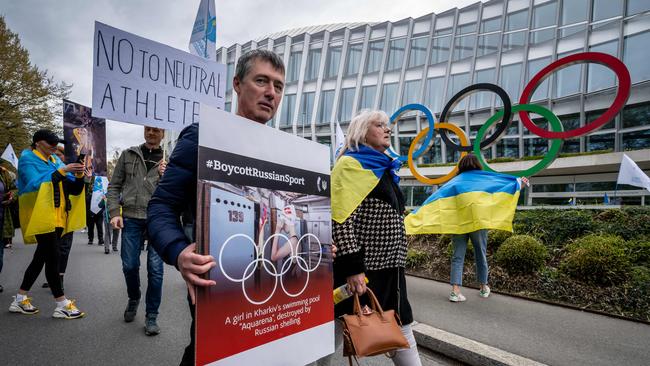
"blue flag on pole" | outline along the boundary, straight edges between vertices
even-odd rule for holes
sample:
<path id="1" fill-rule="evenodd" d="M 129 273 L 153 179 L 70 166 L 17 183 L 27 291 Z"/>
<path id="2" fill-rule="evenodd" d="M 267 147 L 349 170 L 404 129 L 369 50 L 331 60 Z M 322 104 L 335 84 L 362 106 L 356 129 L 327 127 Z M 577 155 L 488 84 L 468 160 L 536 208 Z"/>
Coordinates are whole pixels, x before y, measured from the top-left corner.
<path id="1" fill-rule="evenodd" d="M 193 54 L 207 59 L 216 60 L 216 13 L 214 0 L 201 0 L 194 23 L 189 43 L 189 51 Z"/>

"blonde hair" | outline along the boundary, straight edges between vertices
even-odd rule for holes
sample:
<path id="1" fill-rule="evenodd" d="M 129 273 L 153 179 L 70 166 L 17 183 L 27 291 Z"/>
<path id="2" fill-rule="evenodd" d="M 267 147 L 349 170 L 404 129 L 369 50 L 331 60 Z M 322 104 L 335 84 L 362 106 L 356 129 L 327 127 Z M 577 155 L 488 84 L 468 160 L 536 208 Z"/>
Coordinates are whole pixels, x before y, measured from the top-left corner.
<path id="1" fill-rule="evenodd" d="M 371 125 L 371 123 L 378 120 L 387 124 L 389 123 L 389 116 L 384 111 L 364 109 L 358 112 L 352 119 L 347 131 L 345 139 L 345 143 L 337 155 L 337 159 L 341 157 L 347 151 L 359 151 L 359 144 L 365 144 L 365 138 Z"/>

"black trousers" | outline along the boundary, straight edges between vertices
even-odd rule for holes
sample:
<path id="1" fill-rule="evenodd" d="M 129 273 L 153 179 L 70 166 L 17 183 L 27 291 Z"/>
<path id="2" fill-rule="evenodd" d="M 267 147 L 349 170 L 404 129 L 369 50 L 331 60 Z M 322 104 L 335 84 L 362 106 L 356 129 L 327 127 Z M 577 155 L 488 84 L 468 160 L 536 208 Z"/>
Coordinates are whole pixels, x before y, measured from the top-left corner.
<path id="1" fill-rule="evenodd" d="M 181 362 L 179 366 L 195 366 L 195 305 L 191 304 L 191 299 L 188 292 L 187 300 L 191 316 L 190 337 L 190 343 L 185 349 Z"/>
<path id="2" fill-rule="evenodd" d="M 103 210 L 102 210 L 96 214 L 93 213 L 88 209 L 86 213 L 86 221 L 88 232 L 88 237 L 89 243 L 93 242 L 94 238 L 94 230 L 96 226 L 97 231 L 97 235 L 99 244 L 104 244 L 103 217 Z"/>
<path id="3" fill-rule="evenodd" d="M 61 237 L 60 244 L 59 269 L 59 273 L 63 275 L 66 271 L 69 256 L 73 240 L 73 232 L 65 234 Z"/>
<path id="4" fill-rule="evenodd" d="M 59 270 L 60 250 L 63 228 L 57 228 L 54 232 L 38 235 L 36 235 L 37 247 L 32 260 L 25 272 L 23 280 L 21 284 L 20 289 L 25 291 L 29 291 L 45 265 L 45 276 L 54 297 L 57 298 L 64 295 L 59 275 Z"/>

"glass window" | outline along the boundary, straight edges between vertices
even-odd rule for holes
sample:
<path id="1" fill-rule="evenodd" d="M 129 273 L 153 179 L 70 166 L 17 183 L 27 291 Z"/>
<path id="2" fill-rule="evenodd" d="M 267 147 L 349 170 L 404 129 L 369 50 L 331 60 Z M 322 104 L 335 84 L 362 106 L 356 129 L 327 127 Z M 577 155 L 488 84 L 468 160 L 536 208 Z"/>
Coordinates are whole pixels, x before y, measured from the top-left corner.
<path id="1" fill-rule="evenodd" d="M 528 27 L 528 9 L 524 9 L 517 12 L 511 13 L 507 15 L 506 20 L 506 30 L 513 30 L 520 29 Z"/>
<path id="2" fill-rule="evenodd" d="M 389 53 L 387 62 L 385 70 L 388 71 L 399 69 L 401 69 L 403 62 L 405 51 L 406 43 L 406 39 L 402 39 L 394 40 L 390 41 L 389 48 Z"/>
<path id="3" fill-rule="evenodd" d="M 231 112 L 232 103 L 230 102 L 226 102 L 224 107 L 225 111 L 230 112 Z"/>
<path id="4" fill-rule="evenodd" d="M 415 186 L 414 185 L 413 190 L 412 202 L 414 206 L 421 206 L 424 202 L 433 192 L 432 187 L 428 186 Z"/>
<path id="5" fill-rule="evenodd" d="M 307 125 L 311 123 L 313 111 L 315 92 L 302 93 L 302 100 L 300 105 L 300 109 L 299 113 L 298 120 L 301 124 L 303 123 Z"/>
<path id="6" fill-rule="evenodd" d="M 481 26 L 480 30 L 482 34 L 483 33 L 501 30 L 501 16 L 497 16 L 497 17 L 482 20 L 481 22 Z"/>
<path id="7" fill-rule="evenodd" d="M 346 76 L 353 75 L 357 74 L 359 70 L 361 59 L 361 55 L 363 47 L 363 44 L 350 44 L 349 46 L 347 58 L 346 72 L 345 74 Z"/>
<path id="8" fill-rule="evenodd" d="M 578 138 L 574 138 L 570 139 L 564 139 L 562 144 L 561 153 L 575 153 L 580 152 L 580 139 Z M 565 130 L 567 130 L 566 127 Z"/>
<path id="9" fill-rule="evenodd" d="M 548 41 L 554 38 L 555 34 L 555 28 L 549 28 L 551 29 L 547 29 L 531 32 L 530 35 L 530 43 L 533 44 L 540 44 L 544 42 Z"/>
<path id="10" fill-rule="evenodd" d="M 554 97 L 562 97 L 578 93 L 580 92 L 580 82 L 583 65 L 578 64 L 567 67 L 555 72 L 555 86 Z M 576 52 L 575 50 L 564 54 L 558 54 L 557 58 L 560 59 Z"/>
<path id="11" fill-rule="evenodd" d="M 547 152 L 548 148 L 548 140 L 541 138 L 527 138 L 523 140 L 524 144 L 524 156 L 539 156 L 543 155 Z"/>
<path id="12" fill-rule="evenodd" d="M 650 3 L 646 0 L 628 0 L 627 3 L 627 9 L 626 13 L 628 16 L 650 10 Z"/>
<path id="13" fill-rule="evenodd" d="M 518 135 L 519 133 L 519 121 L 515 120 L 513 120 L 509 126 L 506 132 L 506 135 Z"/>
<path id="14" fill-rule="evenodd" d="M 588 63 L 588 77 L 587 84 L 588 92 L 591 92 L 612 87 L 616 85 L 616 77 L 613 71 L 603 65 L 592 63 Z M 617 55 L 618 44 L 618 40 L 613 41 L 589 47 L 591 52 L 599 52 L 609 54 L 615 56 Z"/>
<path id="15" fill-rule="evenodd" d="M 426 55 L 428 38 L 418 38 L 411 40 L 411 46 L 409 54 L 409 60 L 408 67 L 414 67 L 419 66 L 424 64 L 426 60 Z"/>
<path id="16" fill-rule="evenodd" d="M 586 151 L 593 151 L 614 150 L 615 144 L 615 133 L 607 133 L 609 134 L 588 135 L 586 138 Z"/>
<path id="17" fill-rule="evenodd" d="M 329 47 L 328 50 L 327 60 L 325 70 L 325 78 L 331 78 L 336 76 L 338 72 L 339 68 L 342 50 L 341 46 L 336 47 Z"/>
<path id="18" fill-rule="evenodd" d="M 648 62 L 648 57 L 644 50 L 650 43 L 650 32 L 645 32 L 625 37 L 624 52 L 623 59 L 629 70 L 632 82 L 634 83 L 650 79 L 650 62 Z"/>
<path id="19" fill-rule="evenodd" d="M 341 122 L 346 122 L 351 120 L 353 103 L 354 98 L 355 88 L 346 88 L 341 90 L 341 91 L 338 120 Z"/>
<path id="20" fill-rule="evenodd" d="M 316 139 L 317 142 L 321 144 L 325 145 L 329 147 L 331 146 L 331 137 L 329 136 L 317 136 Z"/>
<path id="21" fill-rule="evenodd" d="M 477 109 L 490 107 L 493 93 L 484 91 L 474 93 L 470 97 L 470 109 Z M 495 75 L 495 68 L 480 70 L 475 72 L 474 83 L 494 83 Z"/>
<path id="22" fill-rule="evenodd" d="M 622 144 L 621 149 L 624 151 L 632 150 L 645 149 L 650 148 L 650 130 L 644 130 L 640 131 L 632 132 L 622 134 Z"/>
<path id="23" fill-rule="evenodd" d="M 519 158 L 519 138 L 503 138 L 497 141 L 496 148 L 496 157 Z"/>
<path id="24" fill-rule="evenodd" d="M 382 92 L 380 104 L 379 108 L 384 111 L 390 116 L 395 109 L 395 105 L 397 101 L 397 95 L 398 83 L 390 83 L 388 84 L 384 84 L 382 88 Z"/>
<path id="25" fill-rule="evenodd" d="M 602 115 L 605 111 L 606 110 L 598 110 L 596 111 L 589 111 L 585 113 L 585 123 L 587 124 L 593 121 Z M 616 119 L 613 119 L 607 123 L 599 129 L 611 129 L 615 128 L 615 125 Z"/>
<path id="26" fill-rule="evenodd" d="M 402 105 L 413 103 L 418 103 L 420 102 L 418 97 L 419 95 L 420 83 L 420 79 L 416 80 L 406 81 L 404 85 L 404 90 L 402 96 Z"/>
<path id="27" fill-rule="evenodd" d="M 500 80 L 499 84 L 507 93 L 512 100 L 518 100 L 521 84 L 521 72 L 522 64 L 520 63 L 504 66 L 501 67 Z M 499 106 L 502 105 L 501 99 L 497 98 L 497 103 Z"/>
<path id="28" fill-rule="evenodd" d="M 424 164 L 437 164 L 442 163 L 441 140 L 439 137 L 436 137 L 432 140 L 434 141 L 429 147 L 422 155 L 422 160 Z M 423 125 L 427 124 L 426 120 L 422 121 Z"/>
<path id="29" fill-rule="evenodd" d="M 561 20 L 561 24 L 564 25 L 585 21 L 587 20 L 587 12 L 589 8 L 589 0 L 574 0 L 566 1 L 566 0 L 562 2 Z"/>
<path id="30" fill-rule="evenodd" d="M 470 36 L 456 37 L 454 43 L 454 48 L 453 61 L 458 60 L 470 57 L 472 57 L 474 52 L 475 35 L 468 35 Z"/>
<path id="31" fill-rule="evenodd" d="M 288 65 L 288 69 L 286 77 L 286 82 L 292 82 L 297 81 L 299 77 L 301 58 L 301 51 L 294 51 L 290 53 L 290 56 Z"/>
<path id="32" fill-rule="evenodd" d="M 533 192 L 574 192 L 574 183 L 556 183 L 554 184 L 536 184 L 532 186 Z"/>
<path id="33" fill-rule="evenodd" d="M 234 62 L 229 62 L 231 63 L 227 63 L 227 67 L 226 84 L 226 88 L 227 92 L 232 90 L 233 86 L 234 68 Z"/>
<path id="34" fill-rule="evenodd" d="M 368 54 L 366 66 L 365 71 L 367 73 L 371 73 L 379 71 L 380 69 L 383 53 L 384 40 L 380 40 L 378 41 L 374 41 L 369 43 L 368 48 Z"/>
<path id="35" fill-rule="evenodd" d="M 636 127 L 641 126 L 650 125 L 650 103 L 646 104 L 641 104 L 631 105 L 625 106 L 622 115 L 622 128 Z"/>
<path id="36" fill-rule="evenodd" d="M 326 124 L 330 122 L 331 118 L 331 112 L 333 107 L 334 95 L 335 90 L 324 90 L 321 94 L 320 102 L 316 124 Z"/>
<path id="37" fill-rule="evenodd" d="M 292 124 L 295 107 L 295 101 L 296 97 L 295 93 L 290 95 L 285 95 L 283 99 L 281 115 L 280 120 L 280 127 L 291 126 Z"/>
<path id="38" fill-rule="evenodd" d="M 516 32 L 503 35 L 503 40 L 502 51 L 504 52 L 509 51 L 514 49 L 523 48 L 525 41 L 525 32 L 521 31 L 522 32 Z"/>
<path id="39" fill-rule="evenodd" d="M 435 64 L 443 62 L 447 62 L 449 60 L 449 56 L 451 43 L 451 37 L 443 37 L 439 38 L 434 38 L 433 40 L 431 52 L 431 64 Z"/>
<path id="40" fill-rule="evenodd" d="M 442 98 L 444 94 L 444 77 L 438 77 L 436 78 L 431 78 L 427 79 L 426 90 L 426 106 L 434 113 L 440 113 L 442 108 Z"/>
<path id="41" fill-rule="evenodd" d="M 556 19 L 557 1 L 551 1 L 533 8 L 533 18 L 532 22 L 533 24 L 532 28 L 534 29 L 548 26 L 556 24 Z"/>
<path id="42" fill-rule="evenodd" d="M 446 154 L 446 162 L 449 163 L 457 163 L 460 159 L 460 152 L 458 151 L 454 151 L 450 149 L 447 149 Z M 457 138 L 452 135 L 451 138 L 452 141 L 457 144 L 459 143 Z"/>
<path id="43" fill-rule="evenodd" d="M 454 95 L 464 88 L 468 86 L 470 82 L 470 73 L 462 73 L 460 74 L 450 75 L 449 82 L 447 92 L 447 99 L 451 99 Z M 458 104 L 454 110 L 455 111 L 461 110 L 466 108 L 466 99 L 462 99 Z"/>
<path id="44" fill-rule="evenodd" d="M 452 33 L 452 28 L 450 27 L 448 28 L 440 29 L 436 29 L 434 32 L 434 36 L 440 36 L 447 35 Z"/>
<path id="45" fill-rule="evenodd" d="M 477 24 L 475 23 L 468 23 L 470 24 L 459 25 L 457 28 L 457 34 L 464 34 L 474 32 L 476 31 L 476 28 Z"/>
<path id="46" fill-rule="evenodd" d="M 399 139 L 399 154 L 405 156 L 407 156 L 411 143 L 414 138 L 413 136 L 404 137 L 400 136 Z"/>
<path id="47" fill-rule="evenodd" d="M 623 0 L 593 0 L 593 11 L 592 20 L 595 21 L 606 19 L 622 15 L 623 5 Z"/>
<path id="48" fill-rule="evenodd" d="M 477 57 L 483 56 L 497 52 L 499 44 L 500 37 L 501 37 L 499 33 L 492 34 L 479 36 L 478 41 Z"/>
<path id="49" fill-rule="evenodd" d="M 360 108 L 358 109 L 372 109 L 374 105 L 374 100 L 376 95 L 377 87 L 376 85 L 372 85 L 370 86 L 366 86 L 362 87 L 361 93 Z"/>
<path id="50" fill-rule="evenodd" d="M 307 81 L 316 79 L 318 76 L 322 51 L 322 49 L 311 49 L 308 54 L 308 60 L 305 73 L 305 80 Z"/>
<path id="51" fill-rule="evenodd" d="M 580 127 L 580 118 L 579 114 L 574 114 L 570 115 L 567 115 L 559 116 L 560 121 L 561 120 L 564 130 L 567 131 Z"/>
<path id="52" fill-rule="evenodd" d="M 545 67 L 551 63 L 551 57 L 548 57 L 539 59 L 528 61 L 528 76 L 527 80 L 531 80 L 541 69 Z M 543 100 L 548 98 L 548 92 L 549 78 L 546 78 L 538 87 L 531 97 L 531 101 Z"/>

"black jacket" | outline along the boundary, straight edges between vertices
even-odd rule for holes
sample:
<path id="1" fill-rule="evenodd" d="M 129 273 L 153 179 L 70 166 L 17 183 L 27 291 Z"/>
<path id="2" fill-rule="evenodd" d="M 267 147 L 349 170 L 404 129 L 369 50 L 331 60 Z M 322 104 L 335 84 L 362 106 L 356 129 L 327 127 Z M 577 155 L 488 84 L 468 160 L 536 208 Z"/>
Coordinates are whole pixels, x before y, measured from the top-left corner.
<path id="1" fill-rule="evenodd" d="M 178 255 L 191 243 L 189 238 L 185 235 L 181 221 L 181 215 L 190 214 L 189 220 L 193 222 L 196 209 L 197 191 L 198 124 L 195 123 L 185 128 L 180 134 L 175 148 L 170 158 L 165 172 L 159 182 L 155 191 L 148 204 L 147 217 L 147 226 L 149 238 L 149 242 L 166 263 L 176 266 Z"/>

